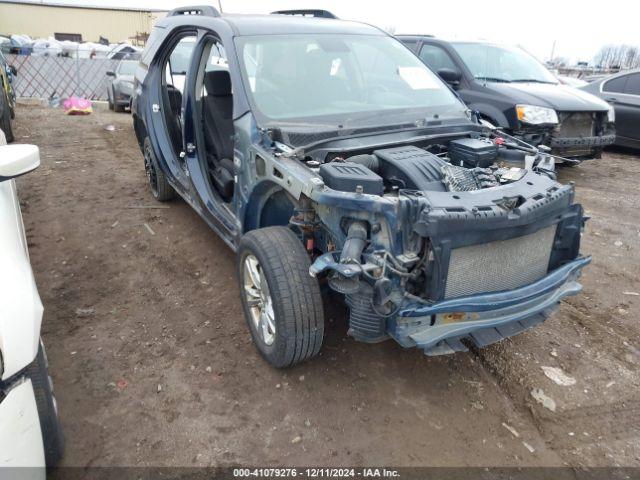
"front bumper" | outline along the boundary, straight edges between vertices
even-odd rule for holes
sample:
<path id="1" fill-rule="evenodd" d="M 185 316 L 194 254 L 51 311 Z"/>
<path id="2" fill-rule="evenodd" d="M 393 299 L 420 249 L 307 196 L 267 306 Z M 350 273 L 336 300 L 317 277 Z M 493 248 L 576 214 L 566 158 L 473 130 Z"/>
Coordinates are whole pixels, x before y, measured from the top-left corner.
<path id="1" fill-rule="evenodd" d="M 16 472 L 18 478 L 45 479 L 45 461 L 42 435 L 34 392 L 31 380 L 25 377 L 17 380 L 4 390 L 4 397 L 0 401 L 0 466 L 3 470 L 7 467 L 33 467 Z"/>
<path id="2" fill-rule="evenodd" d="M 545 320 L 556 307 L 562 298 L 576 294 L 583 288 L 577 281 L 583 267 L 590 263 L 592 257 L 581 257 L 558 268 L 538 281 L 517 289 L 502 292 L 481 294 L 444 300 L 427 305 L 418 303 L 410 304 L 401 309 L 397 317 L 388 327 L 388 334 L 405 347 L 416 347 L 421 349 L 428 355 L 436 355 L 468 350 L 461 340 L 466 338 L 477 346 L 482 347 L 521 332 Z"/>
<path id="3" fill-rule="evenodd" d="M 120 94 L 116 97 L 115 102 L 116 105 L 128 107 L 129 106 L 131 101 L 131 97 L 129 95 L 121 94 Z"/>
<path id="4" fill-rule="evenodd" d="M 565 138 L 551 137 L 550 146 L 552 149 L 566 149 L 580 147 L 587 147 L 591 148 L 596 147 L 602 147 L 613 144 L 616 137 L 615 134 L 586 137 L 569 137 Z"/>

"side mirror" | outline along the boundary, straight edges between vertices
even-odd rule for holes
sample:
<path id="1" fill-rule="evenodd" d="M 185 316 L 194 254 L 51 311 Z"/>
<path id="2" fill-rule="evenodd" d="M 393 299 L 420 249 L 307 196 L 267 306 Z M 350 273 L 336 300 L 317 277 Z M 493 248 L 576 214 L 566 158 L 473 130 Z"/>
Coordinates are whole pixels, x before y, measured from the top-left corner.
<path id="1" fill-rule="evenodd" d="M 6 145 L 0 146 L 0 182 L 11 179 L 30 172 L 38 167 L 40 163 L 39 151 L 38 147 L 34 145 L 19 144 L 17 145 Z"/>
<path id="2" fill-rule="evenodd" d="M 458 86 L 462 75 L 459 71 L 446 68 L 442 68 L 437 71 L 437 73 L 443 81 L 453 86 Z"/>
<path id="3" fill-rule="evenodd" d="M 114 71 L 110 70 L 106 72 L 106 75 L 109 76 L 114 77 L 116 76 Z"/>
<path id="4" fill-rule="evenodd" d="M 18 75 L 17 70 L 17 68 L 13 65 L 9 65 L 8 68 L 11 73 L 13 76 L 17 76 Z"/>

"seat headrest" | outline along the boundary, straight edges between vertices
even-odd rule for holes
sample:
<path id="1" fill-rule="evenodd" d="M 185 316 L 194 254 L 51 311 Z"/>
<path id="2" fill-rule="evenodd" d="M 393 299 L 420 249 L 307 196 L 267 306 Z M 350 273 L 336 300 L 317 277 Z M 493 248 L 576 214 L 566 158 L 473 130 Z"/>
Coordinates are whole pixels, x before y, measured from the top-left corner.
<path id="1" fill-rule="evenodd" d="M 228 71 L 220 70 L 210 71 L 205 73 L 204 82 L 208 95 L 217 96 L 227 96 L 232 94 L 231 81 L 230 76 Z"/>

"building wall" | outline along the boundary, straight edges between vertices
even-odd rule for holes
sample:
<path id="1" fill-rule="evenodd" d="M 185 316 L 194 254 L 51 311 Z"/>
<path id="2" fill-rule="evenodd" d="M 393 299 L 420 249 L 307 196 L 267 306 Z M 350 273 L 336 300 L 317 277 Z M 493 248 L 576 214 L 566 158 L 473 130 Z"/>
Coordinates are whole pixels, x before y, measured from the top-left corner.
<path id="1" fill-rule="evenodd" d="M 34 38 L 47 38 L 57 33 L 65 33 L 82 34 L 82 41 L 90 41 L 97 42 L 100 36 L 107 38 L 112 43 L 127 41 L 136 34 L 145 33 L 149 34 L 153 25 L 158 18 L 164 16 L 164 12 L 152 12 L 52 6 L 46 5 L 10 3 L 1 2 L 0 7 L 0 35 L 21 34 L 26 34 Z"/>

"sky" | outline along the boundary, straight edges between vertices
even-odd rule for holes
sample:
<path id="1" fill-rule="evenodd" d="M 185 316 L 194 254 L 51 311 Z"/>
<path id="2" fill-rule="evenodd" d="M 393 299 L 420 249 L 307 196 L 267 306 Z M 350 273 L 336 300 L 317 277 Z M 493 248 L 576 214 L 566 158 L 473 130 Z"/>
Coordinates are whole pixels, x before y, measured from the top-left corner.
<path id="1" fill-rule="evenodd" d="M 298 8 L 320 8 L 330 11 L 340 18 L 365 22 L 388 30 L 395 29 L 395 33 L 431 34 L 448 39 L 481 39 L 508 43 L 521 46 L 542 60 L 548 60 L 553 50 L 555 56 L 567 57 L 570 61 L 591 60 L 601 46 L 608 44 L 623 44 L 640 45 L 638 21 L 640 17 L 640 0 L 530 0 L 526 2 L 519 0 L 497 0 L 484 2 L 476 0 L 393 0 L 389 2 L 358 0 L 53 0 L 57 3 L 169 9 L 179 6 L 210 3 L 217 7 L 220 1 L 224 13 L 268 13 L 274 10 Z"/>

